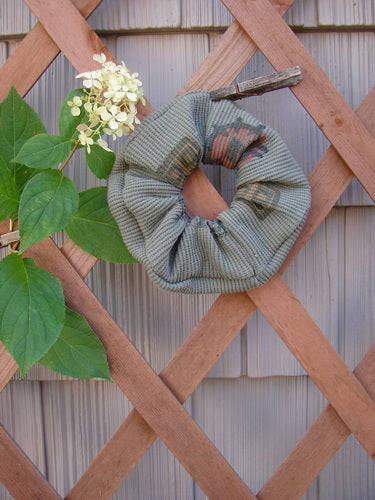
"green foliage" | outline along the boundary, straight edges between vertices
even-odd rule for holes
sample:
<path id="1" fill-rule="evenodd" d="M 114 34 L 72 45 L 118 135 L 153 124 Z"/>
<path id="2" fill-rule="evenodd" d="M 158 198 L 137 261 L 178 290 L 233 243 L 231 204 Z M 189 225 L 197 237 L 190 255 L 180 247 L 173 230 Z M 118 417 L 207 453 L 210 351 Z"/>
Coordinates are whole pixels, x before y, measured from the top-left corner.
<path id="1" fill-rule="evenodd" d="M 39 173 L 39 170 L 29 168 L 25 165 L 18 164 L 14 164 L 10 163 L 11 167 L 13 170 L 13 175 L 15 183 L 20 194 L 21 194 L 25 186 L 29 179 L 38 173 Z"/>
<path id="2" fill-rule="evenodd" d="M 30 138 L 38 134 L 45 133 L 45 128 L 41 120 L 32 108 L 22 99 L 13 86 L 8 95 L 1 104 L 0 111 L 0 154 L 7 163 L 13 160 L 25 142 Z"/>
<path id="3" fill-rule="evenodd" d="M 115 154 L 111 151 L 107 151 L 98 145 L 96 144 L 91 146 L 91 152 L 89 153 L 85 150 L 85 156 L 87 164 L 94 175 L 100 179 L 106 179 L 109 175 L 112 169 L 115 159 Z"/>
<path id="4" fill-rule="evenodd" d="M 47 352 L 56 340 L 60 333 L 64 322 L 65 308 L 62 287 L 59 281 L 51 276 L 47 271 L 35 265 L 32 259 L 28 258 L 24 259 L 19 254 L 11 254 L 0 261 L 0 339 L 14 358 L 20 369 L 22 377 L 28 369 Z"/>
<path id="5" fill-rule="evenodd" d="M 65 323 L 59 337 L 50 349 L 47 354 L 40 359 L 39 363 L 52 370 L 67 376 L 83 379 L 92 378 L 102 378 L 111 381 L 105 350 L 101 342 L 94 333 L 85 319 L 81 316 L 66 307 Z"/>
<path id="6" fill-rule="evenodd" d="M 64 137 L 50 135 L 43 133 L 32 137 L 24 143 L 19 152 L 13 161 L 16 163 L 22 164 L 35 169 L 47 169 L 58 165 L 66 159 L 74 146 L 74 142 Z"/>
<path id="7" fill-rule="evenodd" d="M 19 253 L 12 253 L 0 261 L 0 339 L 18 364 L 22 376 L 37 361 L 53 370 L 68 376 L 80 378 L 103 378 L 110 381 L 109 369 L 104 348 L 84 318 L 66 308 L 61 284 L 46 271 L 36 265 L 32 259 L 22 257 L 21 253 L 31 245 L 64 228 L 79 209 L 78 217 L 73 220 L 71 230 L 82 243 L 81 247 L 99 257 L 104 256 L 116 262 L 134 262 L 123 243 L 118 229 L 108 210 L 105 188 L 85 192 L 79 197 L 75 184 L 63 175 L 61 171 L 76 148 L 81 146 L 76 128 L 80 124 L 89 122 L 89 117 L 82 105 L 79 116 L 73 116 L 67 102 L 85 94 L 82 89 L 76 89 L 69 94 L 62 105 L 59 118 L 59 136 L 48 135 L 40 118 L 12 87 L 8 95 L 0 105 L 0 222 L 8 217 L 14 220 L 18 218 L 21 244 Z M 114 154 L 92 144 L 91 155 L 88 159 L 89 166 L 97 177 L 104 178 L 108 176 L 114 161 Z M 50 169 L 58 165 L 60 169 Z"/>
<path id="8" fill-rule="evenodd" d="M 124 244 L 118 227 L 109 210 L 107 200 L 107 187 L 95 187 L 79 193 L 79 209 L 65 229 L 70 238 L 78 245 L 90 254 L 107 261 L 119 263 L 133 263 L 137 262 L 132 256 Z"/>
<path id="9" fill-rule="evenodd" d="M 33 175 L 33 171 L 22 165 L 12 162 L 12 161 L 27 140 L 34 136 L 45 132 L 45 128 L 41 120 L 32 108 L 26 103 L 12 86 L 8 95 L 0 105 L 0 168 L 3 170 L 5 164 L 13 176 L 12 191 L 14 190 L 14 184 L 16 185 L 18 197 L 28 179 Z M 4 209 L 3 200 L 0 200 L 0 212 Z"/>
<path id="10" fill-rule="evenodd" d="M 8 217 L 14 217 L 17 212 L 19 201 L 19 194 L 12 172 L 8 168 L 5 161 L 0 157 L 0 222 Z"/>
<path id="11" fill-rule="evenodd" d="M 71 107 L 67 105 L 68 101 L 72 101 L 75 96 L 82 97 L 86 95 L 85 91 L 82 89 L 74 89 L 68 94 L 63 103 L 60 110 L 58 123 L 59 127 L 59 131 L 60 135 L 66 138 L 76 140 L 79 133 L 75 128 L 82 123 L 89 123 L 88 113 L 84 110 L 83 105 L 80 109 L 80 114 L 77 116 L 73 116 L 71 113 Z"/>
<path id="12" fill-rule="evenodd" d="M 48 169 L 32 177 L 26 185 L 21 196 L 19 211 L 19 223 L 21 242 L 21 246 L 20 251 L 22 252 L 29 246 L 46 238 L 54 232 L 61 230 L 69 221 L 77 210 L 79 201 L 78 194 L 76 187 L 72 181 L 64 176 L 60 171 Z"/>

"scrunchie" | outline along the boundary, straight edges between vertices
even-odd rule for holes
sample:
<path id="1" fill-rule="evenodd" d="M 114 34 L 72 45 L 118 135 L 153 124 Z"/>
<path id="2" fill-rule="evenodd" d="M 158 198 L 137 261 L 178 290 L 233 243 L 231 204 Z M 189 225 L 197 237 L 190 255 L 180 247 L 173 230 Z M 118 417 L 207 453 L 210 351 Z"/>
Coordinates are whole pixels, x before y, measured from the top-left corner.
<path id="1" fill-rule="evenodd" d="M 109 207 L 119 227 L 126 245 L 135 258 L 144 264 L 150 277 L 157 285 L 166 290 L 187 293 L 223 293 L 241 291 L 262 285 L 277 271 L 296 238 L 304 222 L 310 203 L 309 183 L 277 133 L 259 122 L 235 104 L 227 101 L 212 102 L 207 91 L 191 91 L 174 99 L 145 119 L 128 140 L 125 147 L 116 159 L 109 181 L 108 195 Z M 229 209 L 222 211 L 214 221 L 198 216 L 191 218 L 187 215 L 184 199 L 181 193 L 185 180 L 200 162 L 222 166 L 234 170 L 236 177 L 236 193 Z"/>

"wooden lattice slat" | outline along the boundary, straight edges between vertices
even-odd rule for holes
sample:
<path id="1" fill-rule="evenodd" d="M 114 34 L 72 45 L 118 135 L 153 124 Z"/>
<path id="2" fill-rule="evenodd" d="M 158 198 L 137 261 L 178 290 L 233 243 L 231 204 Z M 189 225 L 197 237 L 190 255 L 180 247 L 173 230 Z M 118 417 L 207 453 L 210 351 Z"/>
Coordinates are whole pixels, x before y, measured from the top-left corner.
<path id="1" fill-rule="evenodd" d="M 59 53 L 60 49 L 51 38 L 45 30 L 41 23 L 38 21 L 17 48 L 10 56 L 1 68 L 0 75 L 0 102 L 4 99 L 8 93 L 11 84 L 13 84 L 21 95 L 25 95 L 44 72 Z M 103 0 L 73 0 L 75 4 L 84 18 L 88 17 Z M 20 71 L 20 61 L 22 61 L 22 71 Z"/>
<path id="2" fill-rule="evenodd" d="M 226 296 L 220 296 L 190 335 L 161 374 L 164 380 L 178 397 L 181 402 L 187 399 L 210 370 L 216 361 L 255 311 L 255 304 L 247 300 L 244 294 L 234 294 Z M 67 498 L 78 498 L 89 495 L 90 491 L 102 490 L 113 493 L 151 445 L 157 437 L 150 427 L 146 426 L 137 411 L 133 410 L 92 463 L 73 488 Z M 353 175 L 331 145 L 310 174 L 309 179 L 312 190 L 312 205 L 305 226 L 282 267 L 283 272 L 326 217 L 337 200 L 353 178 Z M 299 484 L 305 486 L 304 492 L 337 449 L 329 446 L 323 447 L 317 442 L 324 457 L 322 463 L 313 439 L 308 439 L 302 453 L 309 453 L 315 457 L 315 461 L 308 474 L 304 472 L 306 464 L 298 459 L 286 461 L 282 471 L 288 470 L 290 475 L 299 477 Z M 375 136 L 375 86 L 358 109 L 358 114 Z M 278 488 L 283 491 L 277 479 L 272 479 L 270 488 L 276 500 Z M 291 498 L 292 482 L 288 487 L 284 486 Z M 368 361 L 364 366 L 363 371 L 371 369 Z M 117 466 L 109 468 L 105 466 L 111 461 Z M 319 432 L 325 432 L 323 428 L 318 425 Z M 347 428 L 340 418 L 341 426 Z M 131 451 L 127 453 L 129 442 Z M 327 457 L 327 450 L 331 452 Z"/>
<path id="3" fill-rule="evenodd" d="M 350 435 L 350 431 L 330 404 L 319 414 L 319 416 L 289 455 L 263 487 L 257 495 L 258 499 L 277 500 L 288 500 L 301 497 L 311 484 Z M 375 400 L 375 346 L 374 344 L 354 371 L 355 374 L 370 394 Z"/>
<path id="4" fill-rule="evenodd" d="M 164 398 L 165 396 L 171 404 L 171 411 L 177 412 L 176 415 L 183 415 L 173 401 L 168 394 L 166 388 L 161 382 L 162 379 L 171 387 L 178 396 L 178 400 L 182 401 L 186 392 L 192 392 L 201 379 L 204 375 L 209 363 L 205 364 L 204 369 L 200 369 L 197 365 L 197 373 L 194 372 L 194 383 L 188 383 L 189 389 L 183 387 L 183 378 L 190 375 L 183 367 L 187 367 L 189 361 L 193 360 L 195 355 L 206 346 L 207 351 L 210 353 L 210 363 L 214 361 L 215 355 L 220 355 L 241 326 L 255 310 L 255 307 L 245 294 L 234 294 L 231 296 L 220 296 L 202 321 L 193 332 L 178 352 L 175 357 L 165 370 L 162 372 L 160 382 L 156 376 L 148 371 L 150 369 L 144 367 L 144 361 L 138 358 L 137 359 L 139 366 L 136 370 L 141 366 L 141 370 L 138 376 L 144 376 L 142 370 L 146 370 L 156 387 Z M 340 194 L 345 187 L 350 181 L 354 174 L 348 169 L 334 150 L 331 147 L 322 160 L 326 157 L 326 161 L 320 161 L 310 177 L 313 191 L 313 205 L 305 229 L 302 234 L 290 255 L 294 256 L 312 234 L 321 221 L 327 214 L 336 200 L 335 195 Z M 220 210 L 223 206 L 223 202 L 215 192 L 204 176 L 198 170 L 190 181 L 185 191 L 185 195 L 188 199 L 188 206 L 192 213 L 205 209 L 200 201 L 204 196 L 205 204 L 207 204 L 207 199 L 212 200 L 214 207 L 214 212 Z M 340 398 L 336 398 L 336 406 L 339 409 L 346 420 L 350 420 L 350 425 L 360 437 L 364 441 L 363 432 L 363 426 L 366 426 L 366 419 L 369 415 L 365 416 L 368 411 L 373 411 L 372 402 L 369 398 L 363 387 L 359 385 L 351 375 L 348 375 L 348 371 L 343 362 L 336 358 L 337 354 L 333 352 L 328 359 L 333 360 L 337 359 L 338 365 L 341 365 L 339 372 L 349 379 L 349 388 L 352 384 L 351 398 L 357 397 L 362 393 L 365 408 L 359 413 L 362 423 L 358 426 L 347 413 L 345 407 L 340 400 Z M 337 115 L 329 117 L 328 135 L 330 134 L 331 141 L 350 164 L 351 168 L 362 178 L 362 182 L 366 185 L 369 191 L 373 190 L 373 182 L 368 178 L 371 173 L 369 169 L 369 161 L 365 162 L 365 167 L 360 167 L 358 162 L 354 162 L 354 156 L 359 152 L 355 149 L 361 146 L 360 141 L 354 145 L 352 149 L 342 144 L 343 140 L 341 136 L 337 140 L 335 136 L 339 135 L 337 128 L 343 128 L 343 123 L 336 122 L 334 125 L 332 122 L 333 118 L 337 118 Z M 61 270 L 70 266 L 65 278 L 67 279 L 72 277 L 74 272 L 67 260 L 62 255 L 57 249 L 51 250 L 50 242 L 45 244 L 40 244 L 40 250 L 34 249 L 29 250 L 39 253 L 37 258 L 43 259 L 43 252 L 45 252 L 45 258 L 49 258 L 54 257 L 56 266 Z M 257 9 L 262 9 L 257 12 L 259 24 L 255 29 L 256 33 L 260 36 L 261 41 L 256 37 L 254 38 L 266 54 L 271 50 L 263 39 L 261 31 L 269 33 L 269 28 L 262 18 L 264 9 L 270 11 L 270 6 L 266 0 L 258 0 L 251 2 L 252 9 L 256 3 Z M 75 262 L 75 267 L 80 270 L 80 275 L 83 276 L 93 264 L 94 260 L 86 257 L 84 253 L 76 249 L 72 244 L 68 242 L 65 253 Z M 328 87 L 332 92 L 324 93 L 323 105 L 327 105 L 325 109 L 333 109 L 332 104 L 342 103 L 344 108 L 344 115 L 348 116 L 352 113 L 345 102 L 340 101 L 340 97 L 334 87 L 324 84 L 325 91 Z M 228 38 L 232 44 L 235 42 L 242 45 L 242 47 L 248 46 L 254 54 L 254 45 L 248 42 L 248 45 L 246 45 L 243 31 L 239 29 L 239 25 L 236 21 L 228 30 Z M 280 322 L 279 317 L 274 312 L 278 310 L 276 305 L 271 309 L 267 303 L 267 293 L 262 297 L 262 292 L 260 292 L 260 298 L 258 297 L 258 301 L 262 302 L 262 309 L 270 317 L 272 321 Z M 139 423 L 140 438 L 143 434 L 144 442 L 152 442 L 156 436 L 153 432 L 149 433 L 147 426 L 135 410 L 131 414 L 137 414 Z M 77 26 L 84 26 L 83 30 L 85 30 L 86 35 L 93 37 L 94 42 L 90 45 L 90 40 L 83 40 L 86 44 L 89 53 L 94 51 L 93 49 L 98 47 L 98 43 L 93 33 L 77 18 Z M 141 393 L 138 397 L 136 407 L 144 408 L 149 421 L 150 417 L 149 411 L 152 411 L 152 402 L 142 400 L 146 393 Z M 233 488 L 234 484 L 238 488 L 238 492 L 244 487 L 243 483 L 234 475 L 225 483 L 227 488 L 230 482 L 233 480 L 230 498 L 237 498 L 237 494 Z M 234 1 L 223 2 L 231 4 L 234 9 L 242 9 L 236 13 L 237 18 L 240 12 L 243 17 L 248 7 L 248 2 L 237 2 L 233 7 Z M 304 310 L 300 308 L 300 313 L 305 317 L 305 321 L 309 324 L 309 329 L 310 333 L 314 333 L 315 325 Z M 212 475 L 211 479 L 204 482 L 204 486 L 210 495 L 214 495 L 211 484 L 217 480 L 216 475 Z M 165 425 L 170 422 L 171 416 L 168 411 L 161 416 L 161 432 L 165 431 Z M 224 312 L 233 313 L 236 307 L 242 304 L 238 318 L 232 318 L 232 323 L 227 320 L 227 316 Z M 183 457 L 179 456 L 185 466 L 191 464 L 191 459 L 190 452 L 185 453 L 187 454 L 182 453 Z M 298 325 L 292 325 L 291 331 L 288 327 L 285 333 L 285 324 L 280 325 L 282 335 L 289 331 L 289 335 L 298 328 Z M 325 114 L 322 115 L 319 107 L 313 108 L 313 114 L 319 125 L 319 119 Z M 41 2 L 38 0 L 28 0 L 28 5 L 33 5 L 36 9 L 47 2 Z M 131 448 L 133 461 L 137 458 L 141 456 L 139 452 L 141 447 Z M 278 276 L 276 278 L 279 287 L 280 285 L 287 296 L 290 292 L 285 288 L 286 286 Z M 216 340 L 215 335 L 214 326 L 219 319 L 220 321 L 220 332 Z M 186 421 L 188 422 L 189 428 L 187 432 L 195 432 L 194 424 L 185 416 Z M 65 1 L 58 2 L 60 7 L 65 6 L 69 11 L 73 12 L 69 3 Z M 74 60 L 76 56 L 70 53 L 74 48 L 68 45 L 66 55 Z M 206 453 L 212 452 L 210 443 L 205 443 L 202 450 Z M 360 131 L 363 129 L 363 125 L 356 118 L 354 121 L 356 129 Z M 274 14 L 272 10 L 271 17 L 267 17 L 267 21 L 272 20 L 273 28 L 279 21 L 273 18 Z M 294 48 L 298 48 L 297 53 L 301 53 L 301 48 L 295 45 L 295 41 L 291 41 L 289 33 L 287 38 Z M 178 445 L 178 439 L 171 438 L 172 452 Z M 160 434 L 160 425 L 151 418 L 155 430 Z M 313 368 L 317 361 L 316 354 L 311 365 L 308 359 L 308 368 Z M 371 136 L 368 134 L 370 138 L 370 146 L 368 146 L 367 153 L 371 153 L 373 146 Z M 126 344 L 129 354 L 135 356 L 131 345 Z M 215 64 L 217 54 L 211 55 L 212 68 Z M 50 21 L 53 25 L 52 16 L 47 16 L 47 19 L 43 18 L 47 25 Z M 306 107 L 309 111 L 309 98 L 305 95 L 302 100 L 305 98 Z M 225 85 L 227 82 L 216 80 L 217 86 Z M 337 188 L 335 173 L 339 175 L 340 182 Z M 218 459 L 214 451 L 215 460 L 219 459 L 219 464 L 223 464 L 221 455 Z M 340 133 L 345 132 L 343 138 L 348 137 L 348 130 L 344 131 L 340 129 Z M 309 55 L 311 59 L 309 69 L 313 68 L 315 63 Z M 136 390 L 141 389 L 143 392 L 142 384 L 139 385 L 135 384 Z M 323 387 L 327 381 L 324 373 L 322 380 Z M 68 498 L 83 498 L 78 496 L 74 496 L 72 492 Z M 236 65 L 236 71 L 242 65 L 243 56 L 240 64 Z M 244 27 L 249 31 L 250 29 L 246 20 Z M 278 51 L 277 58 L 282 58 L 282 52 Z M 128 423 L 128 430 L 125 432 L 129 432 L 129 422 L 126 421 L 120 429 Z M 120 369 L 120 383 L 124 383 Z M 274 482 L 272 477 L 268 484 L 278 484 Z M 225 498 L 225 496 L 212 496 L 212 498 Z M 52 37 L 55 29 L 53 26 L 50 33 Z M 307 445 L 309 450 L 313 449 L 311 443 Z M 290 467 L 288 464 L 285 469 L 290 473 Z M 283 10 L 283 2 L 280 2 L 280 10 Z M 194 478 L 196 471 L 194 466 L 192 471 Z M 120 476 L 116 478 L 116 484 L 121 480 Z M 87 490 L 87 498 L 90 498 L 90 490 Z M 116 334 L 116 343 L 121 342 Z M 319 461 L 315 463 L 315 470 L 319 465 Z M 247 496 L 251 494 L 245 486 Z M 320 122 L 320 125 L 326 127 L 325 122 Z M 58 35 L 61 41 L 61 27 Z M 313 375 L 319 378 L 319 371 Z M 288 264 L 292 258 L 289 255 L 287 262 Z M 147 432 L 151 437 L 151 441 L 146 436 Z M 210 345 L 214 339 L 218 343 Z M 323 187 L 328 183 L 329 190 Z M 370 442 L 369 450 L 371 454 L 372 447 Z M 78 70 L 89 69 L 88 67 L 85 68 L 77 68 Z M 129 391 L 129 387 L 123 387 L 124 390 Z M 110 444 L 114 440 L 112 438 L 108 445 L 109 450 Z M 374 93 L 372 93 L 372 102 L 374 102 Z M 207 335 L 209 331 L 209 335 L 203 341 L 203 337 Z M 238 498 L 248 498 L 245 496 L 238 496 Z M 86 292 L 86 300 L 90 293 Z M 91 488 L 91 496 L 95 490 Z M 368 362 L 366 362 L 366 371 L 367 373 Z M 106 456 L 104 451 L 100 456 Z M 241 16 L 241 23 L 245 22 Z M 197 194 L 200 190 L 201 198 Z M 194 81 L 193 77 L 188 84 Z M 94 2 L 86 2 L 86 4 L 91 4 Z M 10 363 L 6 361 L 6 367 Z M 112 324 L 110 318 L 108 323 Z M 117 454 L 119 451 L 119 447 L 117 447 Z M 333 175 L 330 168 L 333 168 Z M 294 462 L 291 454 L 291 461 Z M 47 9 L 47 4 L 43 6 Z M 260 496 L 265 493 L 260 492 Z M 311 214 L 315 215 L 312 219 Z M 77 15 L 76 11 L 73 17 Z M 353 161 L 354 163 L 354 169 L 352 165 Z M 270 288 L 272 291 L 272 282 Z M 343 421 L 338 419 L 339 423 Z M 198 442 L 198 448 L 201 449 Z M 251 56 L 247 53 L 248 58 Z M 332 388 L 331 384 L 327 385 Z M 105 491 L 109 492 L 109 488 Z M 50 11 L 51 12 L 50 6 L 48 6 Z M 252 25 L 253 20 L 249 25 Z M 336 106 L 336 111 L 339 109 Z M 147 112 L 151 111 L 148 108 Z M 286 264 L 283 267 L 285 270 Z M 355 409 L 358 413 L 358 408 Z M 291 496 L 287 497 L 284 498 L 291 498 Z M 318 190 L 320 186 L 321 191 Z M 253 33 L 250 34 L 254 37 Z M 325 128 L 323 131 L 326 132 Z M 335 399 L 334 393 L 333 398 Z M 327 453 L 325 458 L 327 458 Z M 302 486 L 297 487 L 302 488 Z"/>
<path id="5" fill-rule="evenodd" d="M 294 295 L 282 280 L 277 273 L 266 285 L 247 292 L 252 299 L 287 346 L 305 369 L 311 378 L 330 402 L 340 416 L 365 449 L 369 455 L 375 458 L 375 403 L 332 346 Z"/>
<path id="6" fill-rule="evenodd" d="M 54 276 L 59 278 L 62 284 L 67 305 L 85 317 L 102 342 L 106 350 L 112 378 L 134 406 L 200 486 L 210 497 L 218 499 L 249 499 L 254 498 L 250 491 L 177 400 L 134 347 L 85 283 L 55 245 L 52 240 L 48 239 L 27 249 L 23 254 L 33 258 L 37 265 L 42 266 Z"/>
<path id="7" fill-rule="evenodd" d="M 375 201 L 375 177 L 373 173 L 373 163 L 375 156 L 375 140 L 357 117 L 346 101 L 327 77 L 317 63 L 276 11 L 267 0 L 222 0 L 247 33 L 277 71 L 287 67 L 300 66 L 304 75 L 303 81 L 291 90 L 349 166 L 368 193 Z"/>
<path id="8" fill-rule="evenodd" d="M 12 495 L 15 498 L 26 499 L 61 500 L 61 498 L 48 482 L 46 482 L 44 478 L 4 429 L 0 424 L 0 459 L 1 463 L 0 472 L 0 480 Z"/>

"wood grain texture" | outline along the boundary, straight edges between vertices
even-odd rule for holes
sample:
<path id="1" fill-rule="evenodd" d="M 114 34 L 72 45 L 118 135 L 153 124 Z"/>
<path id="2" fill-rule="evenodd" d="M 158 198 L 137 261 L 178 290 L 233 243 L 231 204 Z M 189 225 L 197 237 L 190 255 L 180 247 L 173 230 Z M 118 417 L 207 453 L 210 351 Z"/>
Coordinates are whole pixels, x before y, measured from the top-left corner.
<path id="1" fill-rule="evenodd" d="M 361 208 L 346 208 L 345 243 L 347 250 L 345 254 L 345 317 L 345 334 L 342 339 L 343 347 L 345 351 L 348 365 L 353 369 L 373 343 L 375 338 L 375 302 L 374 298 L 375 286 L 374 280 L 375 270 L 374 250 L 375 246 L 375 209 L 367 207 Z"/>
<path id="2" fill-rule="evenodd" d="M 22 500 L 26 498 L 60 498 L 42 475 L 46 475 L 45 446 L 45 439 L 43 425 L 43 413 L 40 382 L 21 383 L 10 382 L 0 396 L 0 420 L 2 425 L 0 429 L 0 480 L 16 500 Z"/>
<path id="3" fill-rule="evenodd" d="M 13 84 L 17 90 L 22 96 L 26 94 L 58 54 L 60 50 L 45 30 L 39 21 L 31 30 L 17 48 L 10 56 L 0 70 L 0 102 L 4 99 L 8 93 L 11 84 Z M 102 0 L 75 0 L 75 3 L 80 10 L 82 15 L 86 17 L 95 9 Z M 23 71 L 18 71 L 21 66 Z"/>
<path id="4" fill-rule="evenodd" d="M 94 70 L 101 68 L 100 64 L 92 59 L 92 53 L 96 54 L 105 53 L 108 59 L 113 59 L 111 55 L 101 40 L 91 28 L 82 16 L 77 7 L 69 0 L 54 0 L 53 5 L 42 0 L 25 0 L 26 5 L 30 8 L 50 37 L 61 50 L 69 54 L 69 59 L 77 72 Z"/>
<path id="5" fill-rule="evenodd" d="M 219 384 L 212 380 L 205 380 L 195 392 L 193 398 L 194 418 L 231 462 L 253 491 L 258 491 L 271 475 L 306 430 L 307 422 L 314 410 L 301 402 L 313 397 L 318 391 L 308 380 L 306 376 L 300 377 L 273 377 L 258 379 L 222 380 Z M 206 500 L 205 495 L 197 489 L 195 500 Z"/>
<path id="6" fill-rule="evenodd" d="M 213 90 L 231 84 L 249 60 L 257 52 L 257 47 L 251 40 L 240 26 L 237 20 L 234 21 L 220 38 L 206 58 L 189 79 L 179 93 L 179 95 L 189 90 L 200 88 L 201 89 Z M 292 5 L 294 0 L 272 0 L 272 3 L 281 15 Z M 200 1 L 199 6 L 200 12 L 203 7 Z"/>
<path id="7" fill-rule="evenodd" d="M 178 352 L 178 358 L 173 358 L 166 369 L 166 375 L 164 379 L 183 402 L 185 393 L 184 385 L 189 384 L 187 394 L 194 389 L 190 384 L 197 377 L 197 383 L 211 367 L 213 361 L 207 354 L 207 346 L 216 349 L 225 349 L 225 345 L 236 332 L 231 323 L 230 317 L 237 315 L 237 307 L 238 299 L 232 302 L 233 295 L 222 295 L 193 332 L 199 332 L 202 326 L 202 334 L 197 336 L 192 333 Z M 150 427 L 146 426 L 137 412 L 133 411 L 96 458 L 71 491 L 71 498 L 78 498 L 82 495 L 102 488 L 112 493 L 151 445 L 156 436 Z M 313 171 L 310 177 L 313 204 L 304 227 L 282 268 L 284 270 L 312 236 L 332 208 L 336 200 L 354 176 L 334 149 L 330 147 Z M 375 124 L 372 111 L 375 106 L 375 87 L 361 105 L 358 111 L 359 116 L 372 128 Z M 210 336 L 206 335 L 205 330 L 206 325 L 215 325 L 216 315 L 216 306 L 219 300 L 222 316 L 221 327 L 210 331 Z M 105 475 L 98 472 L 105 470 L 105 464 L 113 458 L 117 466 L 110 471 L 107 467 Z M 247 320 L 255 311 L 255 306 L 251 300 L 249 307 Z M 214 337 L 215 333 L 229 337 L 223 345 L 219 338 Z M 189 363 L 197 359 L 199 364 L 191 366 L 191 372 Z M 131 444 L 131 454 L 126 452 L 129 441 Z M 187 359 L 189 364 L 183 369 L 182 363 Z M 170 380 L 174 380 L 173 387 Z M 216 355 L 221 355 L 219 350 Z M 247 321 L 244 316 L 243 321 Z"/>
<path id="8" fill-rule="evenodd" d="M 182 20 L 182 26 L 193 29 L 203 27 L 214 28 L 227 27 L 233 20 L 233 18 L 220 0 L 213 0 L 203 3 L 199 0 L 181 0 Z M 318 24 L 317 5 L 315 0 L 311 0 L 307 2 L 296 0 L 285 16 L 285 18 L 289 25 L 297 27 L 316 27 Z M 278 2 L 281 7 L 288 2 Z"/>
<path id="9" fill-rule="evenodd" d="M 305 434 L 285 460 L 262 488 L 256 496 L 261 500 L 289 500 L 293 498 L 299 498 L 307 489 L 343 444 L 350 434 L 350 430 L 340 418 L 332 406 L 328 405 Z M 375 344 L 359 364 L 354 373 L 374 400 L 375 398 Z"/>
<path id="10" fill-rule="evenodd" d="M 375 24 L 375 14 L 372 3 L 365 0 L 361 0 L 354 2 L 347 0 L 340 2 L 327 2 L 323 0 L 317 0 L 317 6 L 319 14 L 319 25 L 324 26 L 343 26 L 347 25 L 354 26 L 370 26 Z"/>
<path id="11" fill-rule="evenodd" d="M 368 193 L 375 201 L 375 177 L 373 173 L 373 160 L 375 156 L 375 140 L 349 107 L 346 102 L 315 61 L 275 10 L 267 0 L 223 0 L 223 2 L 237 19 L 244 29 L 275 68 L 279 70 L 292 66 L 300 66 L 303 72 L 304 78 L 302 83 L 290 89 L 308 111 L 319 127 L 349 166 Z"/>
<path id="12" fill-rule="evenodd" d="M 119 425 L 124 417 L 131 411 L 132 406 L 115 384 L 101 381 L 79 381 L 50 381 L 42 384 L 46 457 L 48 472 L 48 479 L 57 491 L 65 494 L 74 484 Z M 160 440 L 152 447 L 134 472 L 111 498 L 115 499 L 148 500 L 166 499 L 191 500 L 194 495 L 194 481 Z M 109 498 L 105 490 L 95 490 L 82 495 L 81 499 Z M 116 468 L 116 464 L 110 461 L 107 465 L 109 469 Z M 187 404 L 186 408 L 191 413 L 191 405 Z M 106 468 L 98 473 L 106 475 Z M 65 437 L 69 432 L 69 440 Z"/>
<path id="13" fill-rule="evenodd" d="M 180 402 L 185 402 L 202 380 L 210 368 L 225 350 L 255 309 L 244 293 L 233 294 L 222 295 L 218 298 L 208 312 L 184 342 L 171 361 L 161 373 L 160 377 L 174 393 Z M 94 460 L 67 496 L 70 499 L 77 499 L 92 495 L 96 491 L 105 492 L 108 499 L 114 492 L 155 440 L 157 436 L 135 409 L 130 414 Z M 111 462 L 111 467 L 105 466 Z"/>
<path id="14" fill-rule="evenodd" d="M 171 28 L 178 29 L 181 25 L 181 0 L 164 0 L 156 2 L 151 2 L 148 0 L 132 0 L 124 2 L 121 0 L 106 0 L 97 10 L 90 19 L 90 25 L 96 30 L 112 31 L 145 30 L 156 30 L 164 28 Z"/>
<path id="15" fill-rule="evenodd" d="M 56 500 L 61 498 L 44 477 L 40 473 L 20 448 L 15 445 L 15 443 L 6 432 L 2 426 L 0 426 L 0 481 L 12 495 L 17 500 L 22 500 L 26 498 L 35 500 L 37 499 Z"/>
<path id="16" fill-rule="evenodd" d="M 279 275 L 275 274 L 264 286 L 246 292 L 252 299 L 294 355 L 299 361 L 351 430 L 371 457 L 375 460 L 375 403 L 366 391 L 351 372 L 292 292 L 287 287 Z"/>
<path id="17" fill-rule="evenodd" d="M 219 0 L 212 0 L 207 4 L 197 0 L 158 0 L 157 5 L 146 0 L 129 0 L 125 3 L 121 0 L 104 0 L 90 18 L 90 24 L 96 31 L 115 32 L 131 30 L 162 30 L 166 28 L 209 29 L 224 29 L 232 22 L 233 18 Z M 353 8 L 349 0 L 342 1 L 336 0 L 330 2 L 327 6 L 322 1 L 319 7 L 321 14 L 318 23 L 317 1 L 304 2 L 299 0 L 294 3 L 286 17 L 288 24 L 298 28 L 305 27 L 340 26 L 352 26 L 354 18 L 356 26 L 370 26 L 374 24 L 374 17 L 366 0 L 359 1 Z M 4 11 L 11 13 L 6 17 L 0 15 L 0 33 L 4 36 L 21 35 L 28 32 L 36 21 L 23 3 L 12 0 L 1 0 Z"/>
<path id="18" fill-rule="evenodd" d="M 130 342 L 73 268 L 50 239 L 28 248 L 24 254 L 35 259 L 36 265 L 41 265 L 54 276 L 59 278 L 62 283 L 67 305 L 85 317 L 93 329 L 102 341 L 107 352 L 112 378 L 149 424 L 209 497 L 225 500 L 229 496 L 234 499 L 254 498 L 251 492 L 191 418 Z M 215 475 L 211 472 L 214 463 Z"/>

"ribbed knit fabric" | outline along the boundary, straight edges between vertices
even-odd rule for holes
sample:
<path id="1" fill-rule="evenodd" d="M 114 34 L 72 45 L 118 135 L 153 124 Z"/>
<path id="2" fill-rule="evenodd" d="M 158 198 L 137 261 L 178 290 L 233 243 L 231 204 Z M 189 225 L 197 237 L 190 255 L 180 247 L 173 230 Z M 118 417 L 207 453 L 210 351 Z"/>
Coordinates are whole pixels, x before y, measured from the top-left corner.
<path id="1" fill-rule="evenodd" d="M 185 293 L 212 293 L 241 291 L 262 285 L 277 271 L 300 231 L 310 204 L 310 191 L 308 182 L 277 133 L 259 122 L 232 102 L 224 101 L 212 102 L 207 91 L 192 91 L 174 99 L 145 119 L 128 140 L 124 149 L 118 156 L 109 179 L 108 200 L 111 211 L 118 224 L 124 240 L 131 253 L 144 265 L 151 279 L 163 289 Z M 236 194 L 229 208 L 220 213 L 214 221 L 199 216 L 191 218 L 187 215 L 181 190 L 186 178 L 201 161 L 206 164 L 220 165 L 234 170 L 236 177 Z"/>

